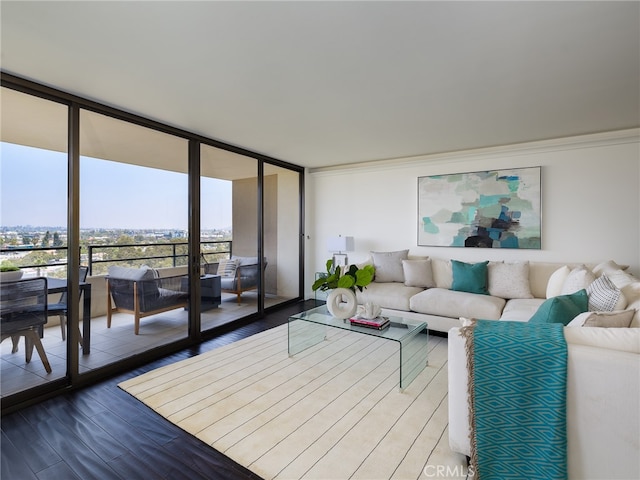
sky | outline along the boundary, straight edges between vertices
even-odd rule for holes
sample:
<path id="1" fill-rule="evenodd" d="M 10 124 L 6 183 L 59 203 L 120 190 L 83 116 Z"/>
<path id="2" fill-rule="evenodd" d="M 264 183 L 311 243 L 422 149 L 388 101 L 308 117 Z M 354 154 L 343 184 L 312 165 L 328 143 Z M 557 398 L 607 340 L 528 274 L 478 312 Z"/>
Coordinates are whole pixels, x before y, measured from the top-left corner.
<path id="1" fill-rule="evenodd" d="M 187 174 L 171 172 L 81 156 L 80 169 L 80 228 L 169 229 L 187 230 L 188 225 Z M 67 187 L 67 154 L 0 142 L 0 225 L 66 226 Z M 201 188 L 202 219 L 201 226 L 202 230 L 231 227 L 231 214 L 231 182 L 203 177 Z"/>

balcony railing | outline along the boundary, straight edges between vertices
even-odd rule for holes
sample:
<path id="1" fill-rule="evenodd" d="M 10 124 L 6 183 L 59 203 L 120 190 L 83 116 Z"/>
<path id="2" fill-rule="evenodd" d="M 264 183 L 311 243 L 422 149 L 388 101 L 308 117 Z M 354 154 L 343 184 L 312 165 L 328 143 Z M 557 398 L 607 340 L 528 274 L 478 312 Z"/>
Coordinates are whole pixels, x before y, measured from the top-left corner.
<path id="1" fill-rule="evenodd" d="M 188 257 L 188 242 L 165 242 L 163 243 L 147 243 L 96 245 L 83 245 L 80 250 L 80 264 L 89 266 L 89 275 L 97 275 L 106 274 L 109 266 L 113 265 L 140 266 L 145 264 L 153 268 L 172 267 L 187 265 Z M 19 247 L 0 248 L 0 260 L 8 261 L 24 270 L 34 270 L 36 274 L 62 278 L 66 276 L 67 256 L 67 246 L 45 247 Z M 214 263 L 222 259 L 231 257 L 232 251 L 232 241 L 228 240 L 201 241 L 201 256 L 203 263 Z M 23 253 L 31 254 L 35 252 L 43 252 L 43 257 L 30 260 Z"/>

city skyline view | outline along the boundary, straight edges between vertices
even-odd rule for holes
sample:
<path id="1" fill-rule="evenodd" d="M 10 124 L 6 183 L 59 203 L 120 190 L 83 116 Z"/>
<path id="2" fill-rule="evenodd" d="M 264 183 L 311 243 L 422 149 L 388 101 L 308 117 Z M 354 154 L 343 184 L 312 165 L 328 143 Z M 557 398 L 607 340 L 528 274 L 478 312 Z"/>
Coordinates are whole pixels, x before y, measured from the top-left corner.
<path id="1" fill-rule="evenodd" d="M 107 229 L 155 229 L 186 230 L 188 223 L 188 187 L 186 174 L 98 159 L 82 156 L 80 163 L 80 229 L 102 228 Z M 0 226 L 67 226 L 67 154 L 4 142 L 0 142 Z M 202 230 L 224 229 L 231 227 L 231 182 L 203 176 L 201 180 Z"/>

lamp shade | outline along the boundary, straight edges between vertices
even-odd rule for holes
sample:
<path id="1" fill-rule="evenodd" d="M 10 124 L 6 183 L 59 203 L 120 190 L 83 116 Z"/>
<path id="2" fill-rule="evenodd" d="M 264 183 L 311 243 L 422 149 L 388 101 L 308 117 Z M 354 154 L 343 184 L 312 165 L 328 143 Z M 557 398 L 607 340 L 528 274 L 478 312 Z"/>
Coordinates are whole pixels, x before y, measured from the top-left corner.
<path id="1" fill-rule="evenodd" d="M 354 238 L 351 236 L 339 236 L 329 238 L 327 244 L 327 250 L 331 252 L 342 252 L 353 251 L 354 247 Z"/>

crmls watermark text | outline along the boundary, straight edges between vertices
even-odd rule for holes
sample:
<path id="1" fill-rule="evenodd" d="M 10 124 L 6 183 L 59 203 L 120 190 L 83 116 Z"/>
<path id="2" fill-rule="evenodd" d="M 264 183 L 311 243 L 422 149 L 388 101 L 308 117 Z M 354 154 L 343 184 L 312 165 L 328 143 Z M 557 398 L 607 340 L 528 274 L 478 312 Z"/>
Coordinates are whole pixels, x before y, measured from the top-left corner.
<path id="1" fill-rule="evenodd" d="M 475 474 L 474 467 L 470 465 L 468 468 L 462 465 L 457 465 L 453 466 L 449 465 L 426 465 L 423 470 L 424 475 L 429 478 L 449 478 L 453 477 L 462 478 L 466 477 L 471 479 Z"/>

